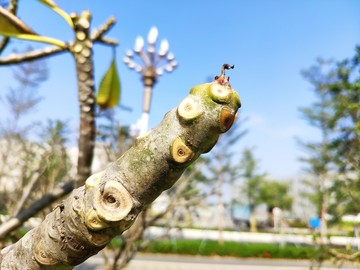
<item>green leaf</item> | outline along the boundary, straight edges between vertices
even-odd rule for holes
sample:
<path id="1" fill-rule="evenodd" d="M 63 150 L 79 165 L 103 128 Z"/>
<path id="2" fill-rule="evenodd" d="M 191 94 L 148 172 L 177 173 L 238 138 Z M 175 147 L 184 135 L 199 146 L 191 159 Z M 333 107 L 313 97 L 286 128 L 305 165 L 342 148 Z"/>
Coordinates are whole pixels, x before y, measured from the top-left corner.
<path id="1" fill-rule="evenodd" d="M 74 25 L 70 15 L 60 8 L 57 5 L 54 1 L 50 0 L 37 0 L 50 8 L 59 15 L 74 29 Z"/>
<path id="2" fill-rule="evenodd" d="M 34 32 L 17 17 L 6 9 L 0 6 L 0 32 L 7 32 L 15 34 L 27 34 L 36 35 L 36 33 Z"/>
<path id="3" fill-rule="evenodd" d="M 119 76 L 117 70 L 115 58 L 114 57 L 109 67 L 101 81 L 97 97 L 97 103 L 100 107 L 102 109 L 111 109 L 115 107 L 118 103 L 120 99 L 120 81 Z"/>
<path id="4" fill-rule="evenodd" d="M 59 40 L 47 37 L 37 35 L 36 33 L 16 16 L 0 6 L 0 35 L 22 39 L 53 44 L 60 47 L 64 48 L 66 46 L 65 43 Z"/>

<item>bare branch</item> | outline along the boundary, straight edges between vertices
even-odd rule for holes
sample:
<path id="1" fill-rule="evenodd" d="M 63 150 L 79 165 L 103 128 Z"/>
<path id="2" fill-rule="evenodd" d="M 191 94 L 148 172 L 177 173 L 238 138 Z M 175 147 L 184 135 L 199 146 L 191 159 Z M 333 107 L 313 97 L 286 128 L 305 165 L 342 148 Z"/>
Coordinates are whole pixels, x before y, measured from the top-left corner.
<path id="1" fill-rule="evenodd" d="M 355 252 L 351 254 L 347 254 L 342 252 L 340 252 L 335 249 L 331 249 L 330 248 L 329 253 L 335 257 L 340 260 L 343 260 L 351 262 L 357 262 L 359 260 L 360 256 L 360 251 Z"/>
<path id="2" fill-rule="evenodd" d="M 0 59 L 0 66 L 4 65 L 17 64 L 24 62 L 36 60 L 49 56 L 57 54 L 66 51 L 64 50 L 69 50 L 70 46 L 69 43 L 65 48 L 61 48 L 56 46 L 52 46 L 43 48 L 36 50 L 30 51 L 23 54 L 19 54 L 13 53 L 5 57 L 1 58 Z"/>
<path id="3" fill-rule="evenodd" d="M 102 37 L 98 39 L 93 42 L 99 42 L 103 44 L 104 45 L 116 46 L 118 45 L 118 41 L 115 39 L 108 38 L 104 37 Z"/>
<path id="4" fill-rule="evenodd" d="M 14 214 L 15 216 L 18 215 L 28 199 L 33 191 L 34 187 L 40 179 L 41 174 L 38 173 L 40 172 L 36 172 L 36 176 L 31 179 L 28 185 L 24 188 L 24 192 L 23 192 L 21 197 L 17 204 Z"/>
<path id="5" fill-rule="evenodd" d="M 12 218 L 0 225 L 0 239 L 3 239 L 7 234 L 16 229 L 28 219 L 33 216 L 52 203 L 62 197 L 70 193 L 73 189 L 75 185 L 75 181 L 71 180 L 67 182 L 62 186 L 57 188 L 50 193 L 42 197 L 42 198 L 35 202 L 22 212 L 21 212 L 16 216 Z"/>
<path id="6" fill-rule="evenodd" d="M 99 29 L 96 29 L 92 31 L 91 35 L 91 39 L 94 43 L 96 41 L 108 43 L 106 41 L 107 39 L 103 37 L 114 25 L 116 22 L 116 21 L 115 17 L 111 17 L 103 24 L 105 25 L 100 26 Z M 115 45 L 117 45 L 116 43 Z"/>

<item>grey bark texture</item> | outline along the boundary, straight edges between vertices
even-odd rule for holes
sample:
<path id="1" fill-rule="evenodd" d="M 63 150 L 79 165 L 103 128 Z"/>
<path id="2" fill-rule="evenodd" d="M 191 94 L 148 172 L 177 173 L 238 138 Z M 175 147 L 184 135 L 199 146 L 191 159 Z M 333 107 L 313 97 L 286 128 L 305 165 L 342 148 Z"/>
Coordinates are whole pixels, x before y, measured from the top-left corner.
<path id="1" fill-rule="evenodd" d="M 135 145 L 126 152 L 118 160 L 111 164 L 103 171 L 89 177 L 86 181 L 84 186 L 74 190 L 70 196 L 50 213 L 40 226 L 28 232 L 23 238 L 13 245 L 2 250 L 0 254 L 0 270 L 17 269 L 71 269 L 102 249 L 108 244 L 113 237 L 122 233 L 130 227 L 140 212 L 165 190 L 171 187 L 181 175 L 183 171 L 203 153 L 210 151 L 217 141 L 220 134 L 227 131 L 231 127 L 240 104 L 239 96 L 232 88 L 223 74 L 213 82 L 201 85 L 192 88 L 189 95 L 175 108 L 166 114 L 161 124 L 143 136 L 137 139 Z"/>
<path id="2" fill-rule="evenodd" d="M 78 89 L 78 96 L 80 111 L 80 129 L 78 150 L 77 175 L 77 185 L 78 187 L 84 184 L 85 180 L 90 176 L 95 144 L 95 135 L 96 131 L 95 120 L 95 105 L 96 100 L 95 96 L 94 75 L 93 52 L 93 42 L 90 35 L 90 29 L 91 15 L 88 11 L 84 11 L 80 16 L 74 16 L 73 18 L 75 35 L 75 41 L 71 48 L 75 60 L 76 66 Z"/>

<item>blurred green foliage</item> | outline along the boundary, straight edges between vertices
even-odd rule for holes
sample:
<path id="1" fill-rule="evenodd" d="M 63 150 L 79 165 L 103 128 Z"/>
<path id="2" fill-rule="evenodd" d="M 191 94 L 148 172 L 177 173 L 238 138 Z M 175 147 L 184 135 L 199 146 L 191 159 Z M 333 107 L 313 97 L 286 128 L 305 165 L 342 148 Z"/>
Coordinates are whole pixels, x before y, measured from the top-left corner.
<path id="1" fill-rule="evenodd" d="M 312 246 L 305 246 L 283 245 L 278 244 L 256 243 L 225 242 L 219 245 L 218 241 L 190 240 L 178 240 L 176 241 L 159 241 L 151 243 L 143 252 L 155 253 L 178 254 L 186 255 L 219 256 L 247 257 L 262 258 L 277 258 L 300 259 L 308 259 L 313 257 L 317 252 L 317 248 Z"/>

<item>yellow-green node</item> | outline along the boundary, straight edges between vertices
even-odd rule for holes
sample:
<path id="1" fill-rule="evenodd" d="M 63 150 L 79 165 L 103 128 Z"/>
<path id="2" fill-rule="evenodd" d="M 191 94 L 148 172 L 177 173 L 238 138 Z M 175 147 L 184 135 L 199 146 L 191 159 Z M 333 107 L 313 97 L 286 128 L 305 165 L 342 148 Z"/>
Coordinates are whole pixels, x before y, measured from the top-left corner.
<path id="1" fill-rule="evenodd" d="M 229 103 L 231 100 L 233 93 L 232 89 L 230 87 L 221 85 L 216 82 L 212 84 L 211 83 L 210 92 L 210 96 L 212 100 L 218 103 Z"/>
<path id="2" fill-rule="evenodd" d="M 100 219 L 94 209 L 91 209 L 86 215 L 85 219 L 85 223 L 88 228 L 94 231 L 98 231 L 109 227 L 109 224 L 108 224 Z"/>
<path id="3" fill-rule="evenodd" d="M 92 175 L 86 180 L 85 185 L 85 187 L 88 189 L 90 189 L 98 186 L 101 178 L 101 176 L 103 173 L 103 171 L 100 172 Z"/>
<path id="4" fill-rule="evenodd" d="M 42 239 L 41 241 L 37 242 L 36 246 L 35 246 L 33 254 L 36 261 L 42 265 L 46 266 L 47 265 L 54 265 L 58 263 L 58 260 L 51 254 L 48 253 L 49 251 L 48 247 Z"/>
<path id="5" fill-rule="evenodd" d="M 234 102 L 237 108 L 240 108 L 241 106 L 241 101 L 239 95 L 236 90 L 232 89 L 233 91 L 233 95 L 232 102 Z"/>
<path id="6" fill-rule="evenodd" d="M 231 127 L 235 119 L 235 115 L 232 110 L 229 109 L 224 107 L 220 112 L 219 121 L 220 126 L 220 130 L 221 132 L 225 132 L 229 130 Z"/>
<path id="7" fill-rule="evenodd" d="M 170 149 L 171 153 L 171 156 L 174 161 L 180 164 L 184 163 L 192 159 L 194 155 L 194 153 L 183 141 L 180 137 L 177 137 L 173 142 Z"/>
<path id="8" fill-rule="evenodd" d="M 190 89 L 190 94 L 198 96 L 202 96 L 203 94 L 208 92 L 210 87 L 210 83 L 207 83 L 199 85 L 193 87 L 193 88 Z"/>
<path id="9" fill-rule="evenodd" d="M 94 208 L 101 219 L 112 222 L 119 221 L 127 216 L 133 207 L 134 203 L 130 194 L 120 182 L 113 180 L 109 180 L 104 183 L 104 187 L 99 189 L 95 191 L 93 203 Z"/>
<path id="10" fill-rule="evenodd" d="M 200 104 L 190 96 L 188 96 L 180 103 L 177 109 L 178 116 L 183 120 L 186 122 L 191 122 L 200 116 L 203 112 L 203 110 Z"/>

